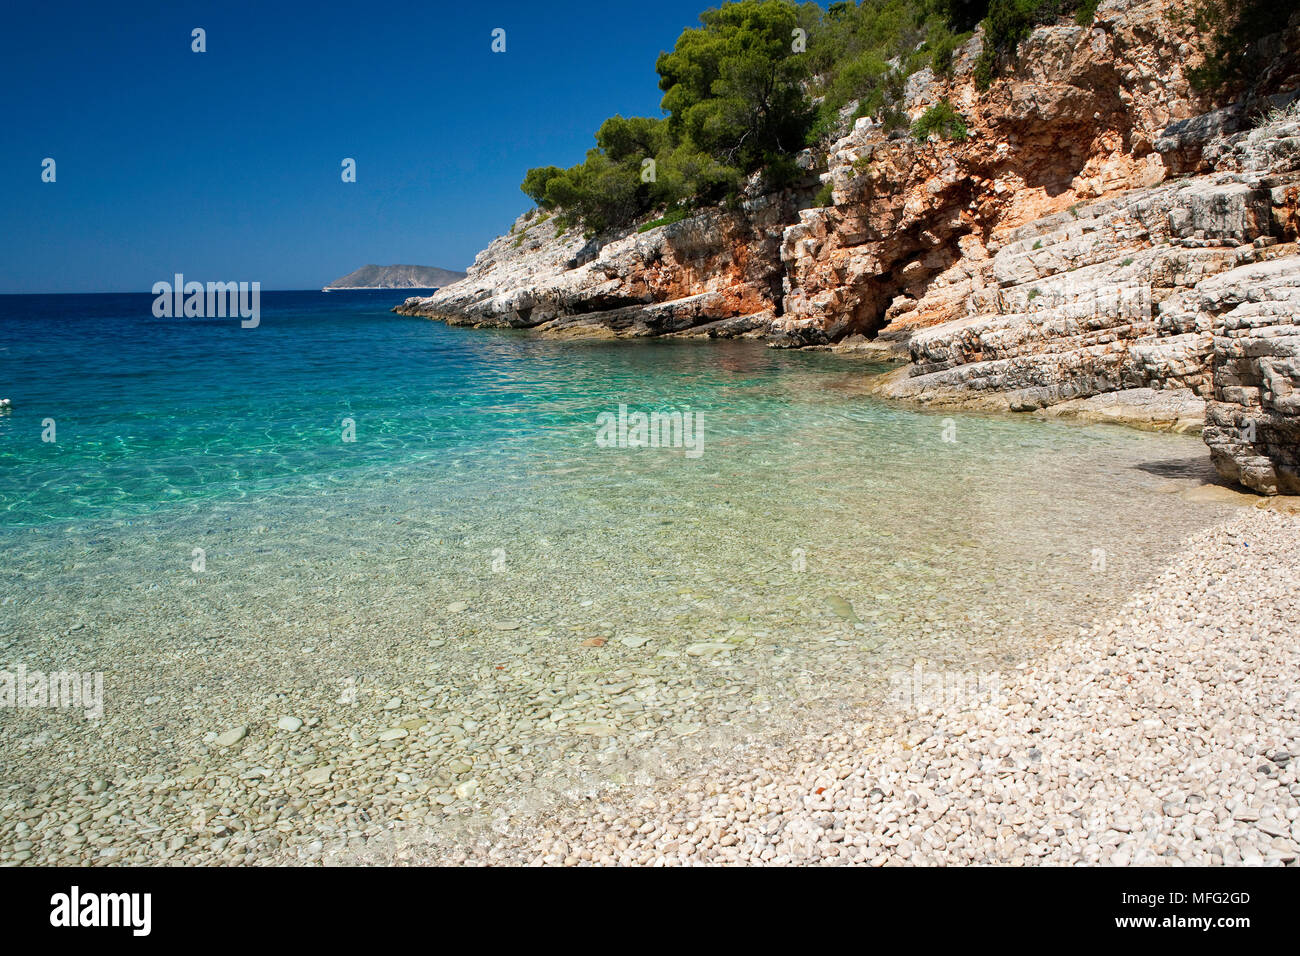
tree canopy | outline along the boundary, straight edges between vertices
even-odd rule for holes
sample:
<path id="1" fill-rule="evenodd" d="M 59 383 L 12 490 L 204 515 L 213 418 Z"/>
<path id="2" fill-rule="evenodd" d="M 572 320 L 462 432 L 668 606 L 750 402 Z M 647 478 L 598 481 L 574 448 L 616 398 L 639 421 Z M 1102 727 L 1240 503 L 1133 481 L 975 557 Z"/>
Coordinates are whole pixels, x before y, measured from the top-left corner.
<path id="1" fill-rule="evenodd" d="M 805 43 L 797 43 L 800 20 L 795 5 L 769 0 L 745 0 L 703 13 L 701 28 L 684 31 L 673 51 L 660 54 L 656 66 L 664 96 L 661 106 L 669 115 L 669 133 L 677 142 L 689 142 L 724 164 L 746 171 L 756 168 L 772 155 L 801 150 L 814 113 L 805 85 L 809 74 Z"/>
<path id="2" fill-rule="evenodd" d="M 827 138 L 840 122 L 842 111 L 856 102 L 856 116 L 873 116 L 892 129 L 909 125 L 901 107 L 906 76 L 928 65 L 941 74 L 950 70 L 954 51 L 981 20 L 992 37 L 985 70 L 991 78 L 998 62 L 1035 23 L 1063 12 L 1095 7 L 1096 0 L 866 0 L 820 4 L 787 0 L 737 0 L 703 12 L 699 26 L 684 30 L 671 51 L 661 53 L 656 63 L 665 118 L 613 116 L 601 125 L 583 162 L 565 169 L 549 165 L 528 170 L 521 188 L 540 207 L 555 212 L 562 228 L 579 225 L 590 235 L 631 224 L 657 213 L 675 213 L 737 195 L 749 175 L 761 171 L 769 187 L 781 187 L 795 171 L 794 154 Z M 961 118 L 943 116 L 942 130 L 957 130 Z"/>

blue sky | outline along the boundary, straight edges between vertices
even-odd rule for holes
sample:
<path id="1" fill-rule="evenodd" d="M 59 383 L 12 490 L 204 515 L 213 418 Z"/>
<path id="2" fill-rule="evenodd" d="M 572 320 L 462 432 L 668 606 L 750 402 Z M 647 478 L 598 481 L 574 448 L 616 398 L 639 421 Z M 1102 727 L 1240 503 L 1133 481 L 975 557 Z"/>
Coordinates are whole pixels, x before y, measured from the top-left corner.
<path id="1" fill-rule="evenodd" d="M 406 263 L 463 268 L 529 204 L 517 187 L 529 166 L 580 162 L 599 123 L 609 115 L 661 115 L 654 61 L 712 0 L 365 3 L 181 2 L 106 4 L 101 2 L 10 5 L 0 35 L 0 253 L 0 292 L 144 291 L 177 271 L 199 281 L 260 281 L 264 289 L 314 289 L 366 263 Z M 191 52 L 191 29 L 206 29 L 207 53 Z M 345 156 L 357 161 L 357 183 L 340 181 Z M 507 52 L 491 52 L 491 31 L 506 29 Z M 57 182 L 41 182 L 43 158 L 56 160 Z"/>

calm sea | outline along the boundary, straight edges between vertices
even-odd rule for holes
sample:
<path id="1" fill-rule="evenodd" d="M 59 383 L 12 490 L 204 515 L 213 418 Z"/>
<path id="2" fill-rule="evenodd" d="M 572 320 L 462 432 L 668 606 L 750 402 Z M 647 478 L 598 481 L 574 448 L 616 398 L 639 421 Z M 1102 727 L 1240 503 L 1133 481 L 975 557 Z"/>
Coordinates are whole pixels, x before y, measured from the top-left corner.
<path id="1" fill-rule="evenodd" d="M 752 735 L 799 731 L 832 712 L 876 713 L 898 673 L 1004 671 L 1032 659 L 1045 643 L 1115 608 L 1191 532 L 1225 512 L 1180 496 L 1207 468 L 1199 439 L 1003 416 L 927 414 L 881 403 L 863 393 L 870 366 L 837 355 L 769 350 L 752 342 L 558 342 L 519 332 L 461 329 L 389 313 L 404 292 L 263 293 L 257 329 L 233 319 L 155 319 L 150 295 L 0 296 L 0 432 L 0 664 L 104 672 L 105 717 L 0 712 L 1 785 L 65 786 L 69 762 L 103 750 L 125 780 L 196 766 L 220 777 L 224 760 L 257 761 L 290 792 L 311 761 L 352 767 L 349 788 L 404 787 L 439 814 L 467 814 L 535 801 L 580 779 L 637 780 Z M 629 412 L 692 412 L 703 449 L 600 447 L 597 418 L 627 405 Z M 283 714 L 316 721 L 286 750 L 274 727 Z M 211 745 L 216 732 L 249 725 L 240 758 Z"/>

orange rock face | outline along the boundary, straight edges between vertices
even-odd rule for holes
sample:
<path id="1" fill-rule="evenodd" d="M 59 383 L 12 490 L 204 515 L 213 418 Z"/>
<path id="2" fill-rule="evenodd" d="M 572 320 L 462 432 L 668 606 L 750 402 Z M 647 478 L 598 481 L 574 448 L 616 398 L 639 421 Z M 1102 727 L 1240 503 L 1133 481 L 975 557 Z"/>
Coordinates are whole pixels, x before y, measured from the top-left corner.
<path id="1" fill-rule="evenodd" d="M 943 82 L 922 73 L 907 108 L 914 119 L 939 100 L 948 100 L 965 119 L 970 135 L 964 142 L 895 140 L 865 121 L 832 147 L 830 161 L 835 207 L 806 213 L 785 235 L 786 295 L 780 328 L 792 344 L 833 341 L 855 333 L 895 335 L 967 314 L 970 294 L 989 285 L 988 264 L 1007 232 L 1084 202 L 1161 182 L 1169 172 L 1154 145 L 1163 130 L 1208 108 L 1186 80 L 1186 69 L 1197 62 L 1184 17 L 1191 3 L 1141 1 L 1104 4 L 1091 28 L 1074 25 L 1042 27 L 1022 43 L 1016 71 L 981 94 L 960 67 L 977 56 L 979 37 L 960 56 L 956 79 Z"/>
<path id="2" fill-rule="evenodd" d="M 481 254 L 465 280 L 400 310 L 461 323 L 533 328 L 562 335 L 756 335 L 780 346 L 823 345 L 859 335 L 902 343 L 916 330 L 962 318 L 995 301 L 1003 281 L 994 275 L 994 259 L 1019 230 L 1109 198 L 1213 167 L 1201 154 L 1211 134 L 1231 131 L 1236 115 L 1197 120 L 1217 105 L 1194 91 L 1186 75 L 1200 57 L 1190 15 L 1197 0 L 1103 0 L 1091 26 L 1065 22 L 1038 28 L 1020 45 L 1017 58 L 986 91 L 977 90 L 970 71 L 982 48 L 979 32 L 956 56 L 952 79 L 922 71 L 908 80 L 904 107 L 913 120 L 942 100 L 960 112 L 970 133 L 964 140 L 915 142 L 907 131 L 887 132 L 864 118 L 822 155 L 806 154 L 806 180 L 781 194 L 762 195 L 754 185 L 735 209 L 712 209 L 671 225 L 589 241 L 573 235 L 555 236 L 553 223 L 525 217 Z M 810 209 L 820 167 L 833 188 L 833 205 Z M 1287 229 L 1295 234 L 1295 202 Z M 1135 249 L 1148 240 L 1134 234 Z"/>

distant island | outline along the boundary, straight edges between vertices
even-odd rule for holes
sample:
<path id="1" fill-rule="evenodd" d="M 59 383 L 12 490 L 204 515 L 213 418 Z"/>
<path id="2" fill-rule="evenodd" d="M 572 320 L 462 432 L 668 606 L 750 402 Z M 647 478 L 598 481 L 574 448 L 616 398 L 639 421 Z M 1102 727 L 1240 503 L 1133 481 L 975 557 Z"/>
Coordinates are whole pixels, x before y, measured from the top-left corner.
<path id="1" fill-rule="evenodd" d="M 394 265 L 384 266 L 369 264 L 326 285 L 323 291 L 350 289 L 439 289 L 465 278 L 466 272 L 419 265 Z"/>

